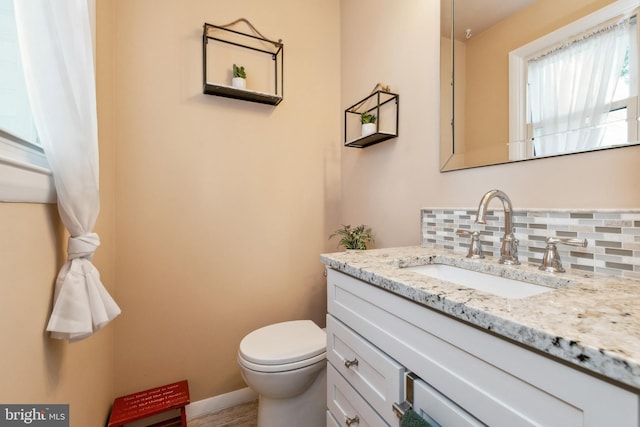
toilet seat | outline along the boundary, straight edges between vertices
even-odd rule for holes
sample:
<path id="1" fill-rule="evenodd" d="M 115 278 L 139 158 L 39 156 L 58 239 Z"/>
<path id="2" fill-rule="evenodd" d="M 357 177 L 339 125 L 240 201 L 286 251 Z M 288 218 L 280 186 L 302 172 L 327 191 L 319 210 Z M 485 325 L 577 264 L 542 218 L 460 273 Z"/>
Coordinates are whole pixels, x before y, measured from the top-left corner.
<path id="1" fill-rule="evenodd" d="M 267 373 L 273 373 L 290 371 L 307 367 L 317 363 L 326 361 L 326 352 L 324 352 L 311 358 L 302 360 L 295 362 L 286 364 L 274 365 L 263 365 L 250 362 L 243 358 L 241 354 L 238 354 L 238 363 L 244 368 L 258 372 Z"/>
<path id="2" fill-rule="evenodd" d="M 277 372 L 295 369 L 316 363 L 326 358 L 326 333 L 310 320 L 296 320 L 269 325 L 254 331 L 245 336 L 240 344 L 238 354 L 238 362 L 249 369 L 264 372 Z"/>

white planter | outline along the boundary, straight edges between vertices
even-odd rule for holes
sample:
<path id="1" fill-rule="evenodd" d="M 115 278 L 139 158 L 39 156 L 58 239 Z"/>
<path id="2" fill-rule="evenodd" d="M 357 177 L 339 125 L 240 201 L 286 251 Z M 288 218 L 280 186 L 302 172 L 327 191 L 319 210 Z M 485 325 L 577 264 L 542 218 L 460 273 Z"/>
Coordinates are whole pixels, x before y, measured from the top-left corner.
<path id="1" fill-rule="evenodd" d="M 233 77 L 232 80 L 232 87 L 240 89 L 246 89 L 246 79 L 241 77 Z"/>
<path id="2" fill-rule="evenodd" d="M 376 124 L 374 123 L 364 123 L 366 124 L 362 124 L 362 137 L 367 136 L 372 134 L 376 132 Z"/>

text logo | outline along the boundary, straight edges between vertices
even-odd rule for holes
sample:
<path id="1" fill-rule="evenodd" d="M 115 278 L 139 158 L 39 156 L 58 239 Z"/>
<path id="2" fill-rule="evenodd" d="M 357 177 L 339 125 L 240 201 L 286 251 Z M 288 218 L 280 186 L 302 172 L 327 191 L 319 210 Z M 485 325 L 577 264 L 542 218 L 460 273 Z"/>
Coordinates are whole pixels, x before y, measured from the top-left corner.
<path id="1" fill-rule="evenodd" d="M 20 404 L 0 405 L 0 427 L 34 426 L 35 427 L 69 427 L 69 404 L 52 404 L 48 405 L 40 404 Z"/>

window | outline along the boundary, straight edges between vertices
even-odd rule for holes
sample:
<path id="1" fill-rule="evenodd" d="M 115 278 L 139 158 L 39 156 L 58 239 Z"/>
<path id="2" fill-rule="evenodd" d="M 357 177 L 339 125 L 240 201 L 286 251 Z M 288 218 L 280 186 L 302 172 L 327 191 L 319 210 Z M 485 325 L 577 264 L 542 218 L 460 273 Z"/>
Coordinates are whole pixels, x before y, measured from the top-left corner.
<path id="1" fill-rule="evenodd" d="M 635 15 L 629 18 L 622 19 L 593 28 L 577 37 L 538 53 L 527 60 L 527 121 L 528 137 L 532 142 L 534 157 L 605 148 L 637 140 L 637 89 L 631 87 L 630 82 L 637 81 L 637 51 L 636 47 L 637 21 Z"/>
<path id="2" fill-rule="evenodd" d="M 44 153 L 39 143 L 28 100 L 20 56 L 13 4 L 13 0 L 0 0 L 0 201 L 33 202 L 55 202 L 55 195 L 51 175 Z"/>
<path id="3" fill-rule="evenodd" d="M 23 73 L 18 44 L 17 31 L 14 17 L 13 0 L 0 0 L 0 124 L 0 128 L 20 138 L 33 144 L 38 144 L 37 134 L 33 120 L 27 96 L 27 91 Z"/>

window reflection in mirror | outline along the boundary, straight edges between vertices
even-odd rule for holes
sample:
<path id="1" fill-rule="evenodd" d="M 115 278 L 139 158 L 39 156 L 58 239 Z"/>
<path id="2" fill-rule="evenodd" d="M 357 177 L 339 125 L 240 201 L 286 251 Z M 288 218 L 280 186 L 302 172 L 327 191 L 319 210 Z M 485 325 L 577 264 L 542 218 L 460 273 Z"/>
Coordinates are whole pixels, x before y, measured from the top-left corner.
<path id="1" fill-rule="evenodd" d="M 451 170 L 631 144 L 638 142 L 638 49 L 637 0 L 604 1 L 600 0 L 565 0 L 561 2 L 545 0 L 514 0 L 507 3 L 514 10 L 505 11 L 504 2 L 490 0 L 443 0 L 441 12 L 441 171 Z M 604 56 L 592 53 L 602 44 L 606 44 L 606 60 L 598 62 Z M 609 16 L 595 13 L 609 10 Z M 553 75 L 562 63 L 562 72 Z M 594 69 L 598 71 L 590 74 L 585 71 Z M 451 86 L 452 69 L 455 82 Z"/>

